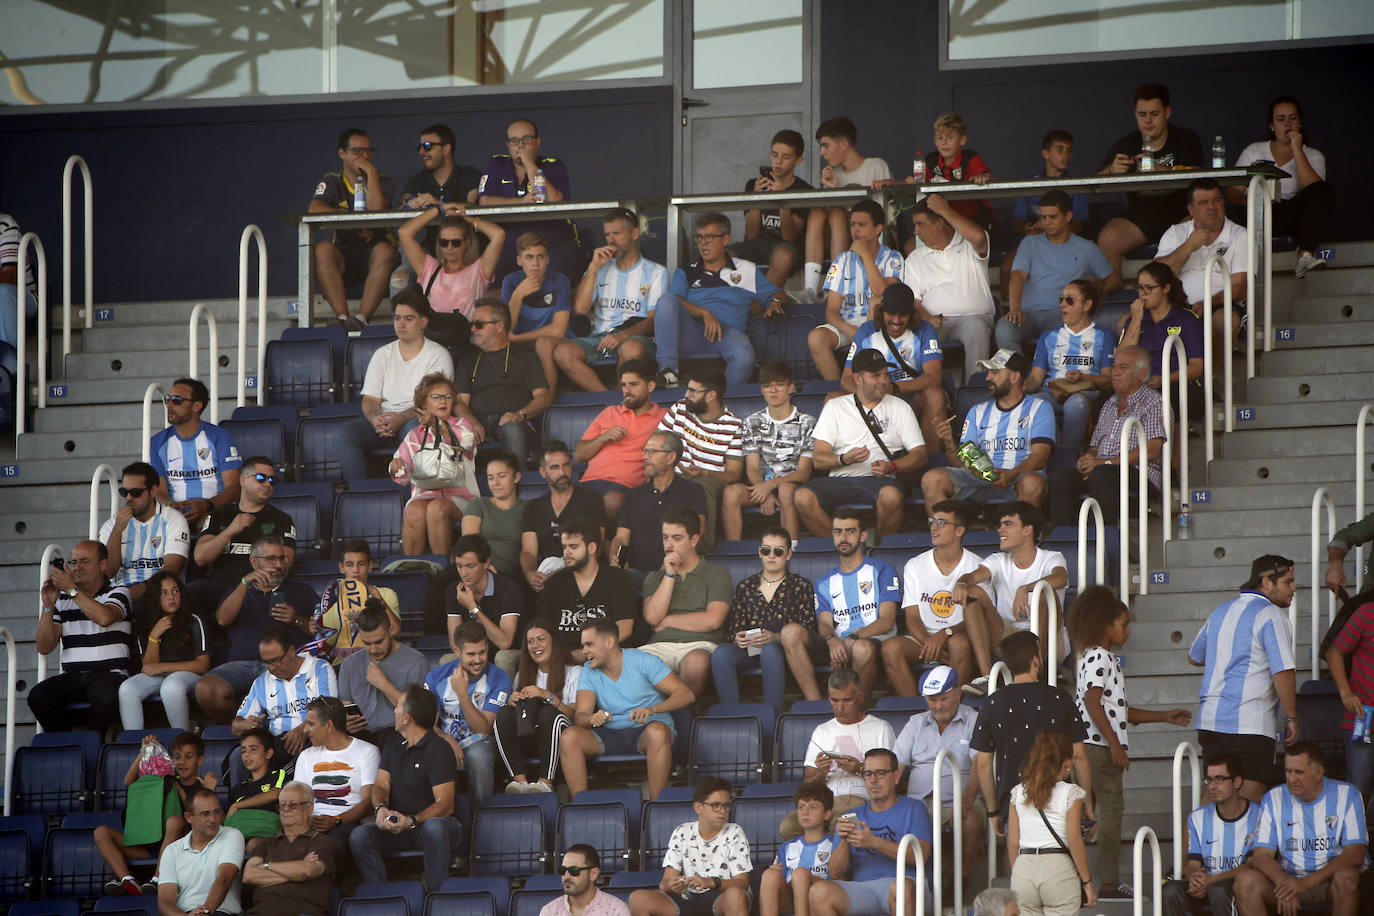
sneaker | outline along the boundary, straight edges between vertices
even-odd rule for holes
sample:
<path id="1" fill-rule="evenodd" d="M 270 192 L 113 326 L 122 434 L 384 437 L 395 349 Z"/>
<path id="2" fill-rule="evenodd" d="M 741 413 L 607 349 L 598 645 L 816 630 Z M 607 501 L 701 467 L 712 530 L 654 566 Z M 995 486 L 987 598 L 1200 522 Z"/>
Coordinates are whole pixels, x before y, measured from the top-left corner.
<path id="1" fill-rule="evenodd" d="M 1327 266 L 1327 260 L 1310 253 L 1304 251 L 1298 258 L 1295 268 L 1295 274 L 1296 278 L 1301 279 L 1313 270 Z"/>
<path id="2" fill-rule="evenodd" d="M 350 334 L 356 332 L 361 333 L 366 326 L 366 322 L 359 317 L 350 315 L 344 319 L 345 328 Z"/>
<path id="3" fill-rule="evenodd" d="M 1099 900 L 1104 899 L 1129 899 L 1134 897 L 1134 892 L 1130 885 L 1123 883 L 1104 887 L 1099 890 L 1097 895 Z"/>
<path id="4" fill-rule="evenodd" d="M 989 676 L 980 676 L 963 685 L 962 690 L 965 694 L 972 696 L 984 696 L 988 693 Z"/>
<path id="5" fill-rule="evenodd" d="M 659 375 L 659 382 L 661 387 L 668 388 L 673 388 L 680 387 L 680 380 L 677 370 L 672 368 L 665 368 L 660 370 Z"/>
<path id="6" fill-rule="evenodd" d="M 111 880 L 104 883 L 104 894 L 107 896 L 123 896 L 127 894 L 123 881 L 117 880 Z"/>
<path id="7" fill-rule="evenodd" d="M 536 780 L 526 784 L 525 794 L 539 794 L 550 793 L 554 791 L 551 785 L 540 780 Z"/>
<path id="8" fill-rule="evenodd" d="M 130 875 L 121 881 L 121 885 L 127 895 L 133 896 L 138 895 L 142 895 L 143 891 L 139 883 L 134 880 Z"/>
<path id="9" fill-rule="evenodd" d="M 512 780 L 507 785 L 505 789 L 505 794 L 526 794 L 529 790 L 530 783 L 517 780 Z"/>
<path id="10" fill-rule="evenodd" d="M 144 882 L 141 886 L 142 893 L 148 895 L 156 896 L 158 891 L 158 881 L 156 876 L 148 881 Z"/>

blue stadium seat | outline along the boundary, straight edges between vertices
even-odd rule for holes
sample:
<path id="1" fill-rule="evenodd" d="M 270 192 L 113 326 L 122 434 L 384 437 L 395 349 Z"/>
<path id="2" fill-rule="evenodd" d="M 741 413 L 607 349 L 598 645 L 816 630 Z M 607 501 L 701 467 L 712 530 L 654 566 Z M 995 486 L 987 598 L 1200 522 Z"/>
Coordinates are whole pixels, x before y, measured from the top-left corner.
<path id="1" fill-rule="evenodd" d="M 333 482 L 342 480 L 342 472 L 337 461 L 337 455 L 340 449 L 343 432 L 353 421 L 354 417 L 326 416 L 311 416 L 301 420 L 297 427 L 295 480 L 302 482 L 322 481 Z"/>
<path id="2" fill-rule="evenodd" d="M 246 404 L 235 408 L 231 416 L 233 421 L 245 420 L 276 419 L 280 421 L 285 435 L 288 452 L 293 448 L 297 423 L 299 418 L 299 412 L 296 407 L 289 405 Z M 252 454 L 240 448 L 240 453 L 244 458 Z"/>
<path id="3" fill-rule="evenodd" d="M 1083 586 L 1078 581 L 1078 539 L 1076 526 L 1063 526 L 1052 529 L 1042 540 L 1041 546 L 1048 550 L 1056 550 L 1064 553 L 1071 588 L 1078 589 Z M 1120 531 L 1115 525 L 1109 525 L 1104 528 L 1105 582 L 1117 583 L 1120 558 Z M 1088 530 L 1087 550 L 1088 576 L 1095 575 L 1096 542 L 1091 525 Z"/>
<path id="4" fill-rule="evenodd" d="M 362 538 L 368 542 L 373 556 L 384 556 L 399 552 L 404 497 L 398 488 L 383 492 L 345 492 L 336 495 L 332 527 L 335 545 L 352 538 Z"/>
<path id="5" fill-rule="evenodd" d="M 512 895 L 509 912 L 509 916 L 539 916 L 539 912 L 545 905 L 561 896 L 561 890 L 519 890 Z"/>
<path id="6" fill-rule="evenodd" d="M 774 763 L 773 780 L 779 782 L 794 782 L 803 780 L 805 772 L 805 761 L 813 732 L 817 726 L 833 717 L 833 713 L 828 709 L 824 712 L 788 712 L 778 717 L 776 726 L 773 757 Z"/>
<path id="7" fill-rule="evenodd" d="M 1315 742 L 1322 751 L 1327 770 L 1344 778 L 1345 772 L 1345 741 L 1339 726 L 1346 712 L 1333 682 L 1328 680 L 1309 680 L 1302 684 L 1298 692 L 1297 702 L 1302 740 Z"/>
<path id="8" fill-rule="evenodd" d="M 778 782 L 758 783 L 745 785 L 741 793 L 741 797 L 756 798 L 791 797 L 796 790 L 802 783 L 799 780 L 794 782 Z"/>
<path id="9" fill-rule="evenodd" d="M 488 806 L 478 809 L 473 820 L 470 849 L 470 873 L 474 876 L 499 875 L 522 877 L 546 872 L 549 864 L 543 811 L 538 805 L 528 804 L 513 807 Z"/>
<path id="10" fill-rule="evenodd" d="M 29 843 L 29 860 L 35 867 L 35 875 L 37 871 L 37 866 L 42 860 L 47 829 L 47 818 L 41 815 L 14 815 L 0 817 L 0 831 L 23 831 L 27 836 Z"/>
<path id="11" fill-rule="evenodd" d="M 136 744 L 141 746 L 142 738 L 150 734 L 155 735 L 169 750 L 172 743 L 183 731 L 176 728 L 146 728 L 133 730 L 122 730 L 117 733 L 112 743 L 123 744 Z"/>
<path id="12" fill-rule="evenodd" d="M 607 888 L 624 889 L 656 889 L 663 876 L 662 868 L 653 870 L 616 872 L 611 877 Z"/>
<path id="13" fill-rule="evenodd" d="M 310 340 L 271 340 L 267 345 L 265 394 L 267 403 L 305 406 L 332 402 L 336 399 L 337 389 L 336 361 L 332 347 L 328 340 L 314 339 Z"/>
<path id="14" fill-rule="evenodd" d="M 344 399 L 348 401 L 360 400 L 367 368 L 372 356 L 380 349 L 395 339 L 394 330 L 388 329 L 392 332 L 388 336 L 376 335 L 366 335 L 348 339 L 345 361 L 346 371 L 344 393 Z"/>
<path id="15" fill-rule="evenodd" d="M 158 916 L 158 907 L 156 894 L 114 897 L 109 896 L 103 897 L 96 901 L 94 912 L 109 914 L 122 914 L 122 916 Z"/>
<path id="16" fill-rule="evenodd" d="M 417 571 L 400 573 L 373 573 L 369 578 L 369 583 L 381 587 L 392 588 L 396 593 L 399 601 L 402 629 L 408 632 L 420 632 L 424 626 L 424 611 L 429 578 L 423 573 Z"/>
<path id="17" fill-rule="evenodd" d="M 561 440 L 570 447 L 574 447 L 581 439 L 593 420 L 604 410 L 604 405 L 593 404 L 574 406 L 552 406 L 544 411 L 542 436 L 544 441 Z"/>
<path id="18" fill-rule="evenodd" d="M 867 711 L 868 714 L 887 722 L 893 730 L 894 735 L 900 733 L 914 713 L 900 709 L 879 709 L 875 708 Z"/>
<path id="19" fill-rule="evenodd" d="M 741 581 L 759 572 L 761 568 L 756 542 L 754 556 L 714 553 L 708 558 L 712 562 L 724 568 L 730 575 L 732 587 L 737 587 Z"/>
<path id="20" fill-rule="evenodd" d="M 297 560 L 303 562 L 326 557 L 329 551 L 329 536 L 334 493 L 333 484 L 326 481 L 318 481 L 278 484 L 272 497 L 272 504 L 291 516 L 296 528 L 297 548 Z"/>
<path id="21" fill-rule="evenodd" d="M 304 327 L 294 325 L 284 329 L 280 337 L 281 340 L 290 341 L 313 340 L 323 340 L 329 342 L 335 367 L 342 367 L 349 338 L 347 331 L 335 321 Z"/>
<path id="22" fill-rule="evenodd" d="M 766 408 L 766 403 L 759 390 L 758 385 L 748 385 L 752 390 L 747 394 L 737 394 L 728 391 L 723 405 L 741 419 Z"/>
<path id="23" fill-rule="evenodd" d="M 954 403 L 954 413 L 957 419 L 961 423 L 971 409 L 977 405 L 988 399 L 988 389 L 984 386 L 975 386 L 967 384 L 958 389 Z"/>
<path id="24" fill-rule="evenodd" d="M 813 700 L 797 699 L 791 705 L 788 711 L 792 713 L 820 713 L 831 714 L 832 708 L 828 700 L 824 699 Z"/>
<path id="25" fill-rule="evenodd" d="M 508 911 L 510 891 L 509 881 L 504 877 L 468 877 L 466 878 L 446 878 L 439 889 L 441 893 L 450 894 L 490 893 L 494 898 L 497 916 L 503 916 Z"/>
<path id="26" fill-rule="evenodd" d="M 97 772 L 97 782 L 95 800 L 95 808 L 100 811 L 123 811 L 127 794 L 127 787 L 124 782 L 124 778 L 131 764 L 138 758 L 141 751 L 141 745 L 137 743 L 118 742 L 102 746 Z"/>
<path id="27" fill-rule="evenodd" d="M 629 814 L 624 804 L 616 801 L 590 804 L 581 803 L 564 805 L 559 809 L 555 849 L 564 850 L 576 843 L 589 843 L 599 851 L 601 872 L 608 875 L 632 867 Z"/>
<path id="28" fill-rule="evenodd" d="M 765 757 L 770 753 L 777 712 L 773 707 L 765 703 L 715 703 L 708 708 L 707 716 L 752 716 L 759 721 Z"/>
<path id="29" fill-rule="evenodd" d="M 36 860 L 32 855 L 30 833 L 21 827 L 11 828 L 0 827 L 0 904 L 6 904 L 25 899 L 29 893 Z"/>
<path id="30" fill-rule="evenodd" d="M 754 347 L 756 362 L 779 360 L 787 363 L 792 370 L 794 378 L 801 382 L 818 376 L 807 342 L 807 337 L 816 323 L 810 316 L 790 316 L 768 318 L 756 317 L 749 322 L 747 333 Z"/>
<path id="31" fill-rule="evenodd" d="M 222 422 L 220 426 L 229 433 L 239 451 L 240 457 L 262 455 L 267 457 L 285 473 L 290 466 L 287 450 L 287 440 L 284 426 L 278 418 L 261 418 L 263 419 L 241 420 L 230 419 Z"/>
<path id="32" fill-rule="evenodd" d="M 908 715 L 927 710 L 928 704 L 925 697 L 921 696 L 904 697 L 893 695 L 878 698 L 875 704 L 875 712 L 880 711 L 898 711 L 907 713 Z"/>
<path id="33" fill-rule="evenodd" d="M 402 897 L 367 898 L 350 897 L 341 900 L 337 912 L 337 916 L 417 916 L 409 910 L 409 903 Z"/>
<path id="34" fill-rule="evenodd" d="M 439 892 L 427 894 L 424 905 L 423 916 L 505 916 L 505 909 L 498 909 L 494 894 L 486 890 L 460 893 Z"/>
<path id="35" fill-rule="evenodd" d="M 400 881 L 396 882 L 360 883 L 352 896 L 361 899 L 400 899 L 405 901 L 412 916 L 418 916 L 423 912 L 425 892 L 422 883 L 418 881 Z"/>
<path id="36" fill-rule="evenodd" d="M 817 552 L 799 552 L 794 549 L 793 556 L 788 567 L 790 571 L 806 578 L 814 583 L 838 564 L 838 557 L 833 553 L 833 543 L 830 552 L 825 553 Z"/>
<path id="37" fill-rule="evenodd" d="M 83 749 L 77 746 L 31 746 L 16 750 L 13 772 L 12 811 L 16 814 L 60 815 L 83 810 L 88 799 L 86 758 Z"/>
<path id="38" fill-rule="evenodd" d="M 637 840 L 639 836 L 643 803 L 642 794 L 636 789 L 588 789 L 577 794 L 569 804 L 600 804 L 610 802 L 618 802 L 625 807 L 629 820 L 630 838 Z"/>
<path id="39" fill-rule="evenodd" d="M 544 891 L 549 890 L 560 891 L 562 887 L 562 878 L 555 874 L 538 874 L 529 876 L 524 882 L 523 889 L 533 891 Z"/>
<path id="40" fill-rule="evenodd" d="M 554 402 L 558 406 L 580 406 L 595 405 L 601 408 L 621 403 L 622 397 L 618 390 L 596 391 L 585 391 L 566 389 L 559 389 Z"/>
<path id="41" fill-rule="evenodd" d="M 396 336 L 393 322 L 387 322 L 385 323 L 371 323 L 364 326 L 359 336 L 362 338 L 374 338 L 379 337 L 389 339 L 395 339 Z"/>
<path id="42" fill-rule="evenodd" d="M 661 869 L 671 834 L 678 825 L 697 819 L 692 802 L 690 798 L 680 801 L 651 801 L 644 805 L 640 844 L 642 869 Z"/>
<path id="43" fill-rule="evenodd" d="M 689 752 L 688 783 L 695 784 L 705 776 L 720 776 L 734 785 L 762 781 L 765 777 L 762 731 L 760 720 L 753 716 L 705 716 L 693 720 Z"/>
<path id="44" fill-rule="evenodd" d="M 73 746 L 81 749 L 85 760 L 88 779 L 88 788 L 94 785 L 95 768 L 103 741 L 102 733 L 89 730 L 79 731 L 68 731 L 46 732 L 35 734 L 30 742 L 30 746 L 39 747 L 52 747 Z"/>
<path id="45" fill-rule="evenodd" d="M 768 797 L 741 797 L 734 800 L 731 811 L 731 821 L 740 825 L 743 829 L 749 842 L 750 856 L 755 869 L 765 868 L 774 861 L 780 841 L 778 835 L 778 828 L 783 819 L 796 810 L 796 805 L 789 796 Z"/>
<path id="46" fill-rule="evenodd" d="M 487 807 L 511 807 L 534 806 L 540 809 L 542 817 L 545 845 L 552 843 L 559 812 L 559 799 L 555 793 L 534 793 L 527 795 L 509 795 L 501 793 L 493 795 L 487 802 Z"/>
<path id="47" fill-rule="evenodd" d="M 50 899 L 34 901 L 20 901 L 12 904 L 9 910 L 9 916 L 80 916 L 81 912 L 80 901 L 75 899 Z"/>
<path id="48" fill-rule="evenodd" d="M 63 827 L 49 832 L 46 840 L 42 886 L 44 896 L 50 898 L 89 899 L 101 896 L 107 875 L 107 868 L 94 844 L 91 827 Z"/>

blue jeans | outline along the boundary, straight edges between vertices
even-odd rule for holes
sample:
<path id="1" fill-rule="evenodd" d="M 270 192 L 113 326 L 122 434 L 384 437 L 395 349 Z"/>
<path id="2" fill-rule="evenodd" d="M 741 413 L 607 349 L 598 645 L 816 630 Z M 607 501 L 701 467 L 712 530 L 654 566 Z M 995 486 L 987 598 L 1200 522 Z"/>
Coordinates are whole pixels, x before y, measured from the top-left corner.
<path id="1" fill-rule="evenodd" d="M 422 849 L 427 890 L 436 892 L 448 876 L 451 862 L 459 847 L 462 828 L 458 821 L 449 817 L 435 817 L 427 820 L 414 829 L 395 834 L 381 831 L 372 819 L 365 820 L 349 835 L 349 845 L 359 874 L 364 882 L 387 882 L 387 874 L 382 856 L 399 852 Z"/>
<path id="2" fill-rule="evenodd" d="M 1058 308 L 1050 309 L 1022 310 L 1026 320 L 1019 326 L 1002 317 L 997 320 L 994 335 L 997 347 L 1020 351 L 1022 347 L 1028 343 L 1034 345 L 1045 332 L 1063 326 L 1063 317 Z"/>
<path id="3" fill-rule="evenodd" d="M 539 443 L 539 436 L 532 425 L 527 422 L 520 421 L 503 424 L 500 423 L 501 412 L 490 412 L 480 418 L 486 430 L 488 439 L 499 439 L 503 449 L 514 455 L 520 460 L 522 467 L 528 462 L 531 452 Z"/>
<path id="4" fill-rule="evenodd" d="M 336 456 L 342 478 L 346 481 L 367 479 L 367 455 L 377 448 L 385 446 L 394 449 L 410 430 L 418 425 L 418 419 L 413 418 L 405 422 L 396 437 L 380 437 L 366 417 L 359 417 L 346 426 L 337 440 Z"/>
<path id="5" fill-rule="evenodd" d="M 672 294 L 665 294 L 658 302 L 655 313 L 655 335 L 658 346 L 657 358 L 661 368 L 678 370 L 682 357 L 722 357 L 726 362 L 726 377 L 728 385 L 736 385 L 747 381 L 753 370 L 755 356 L 753 346 L 746 333 L 721 323 L 722 336 L 717 342 L 706 341 L 703 324 L 689 314 L 678 297 Z"/>
<path id="6" fill-rule="evenodd" d="M 746 650 L 731 642 L 724 642 L 711 654 L 711 666 L 714 680 L 721 703 L 738 703 L 740 699 L 738 681 L 738 672 L 755 661 Z M 762 676 L 765 701 L 780 713 L 784 708 L 784 694 L 788 670 L 785 652 L 780 641 L 771 641 L 763 646 L 760 654 L 757 658 L 762 668 Z"/>
<path id="7" fill-rule="evenodd" d="M 1350 732 L 1345 732 L 1347 781 L 1356 787 L 1367 801 L 1374 788 L 1374 744 L 1351 741 Z"/>
<path id="8" fill-rule="evenodd" d="M 1061 404 L 1046 387 L 1031 395 L 1048 402 L 1054 410 L 1059 429 L 1057 444 L 1080 450 L 1101 395 L 1096 392 L 1077 392 L 1071 395 Z"/>
<path id="9" fill-rule="evenodd" d="M 467 775 L 469 793 L 474 811 L 487 803 L 493 793 L 493 786 L 496 758 L 496 750 L 494 738 L 489 735 L 464 748 L 465 763 L 463 768 Z"/>

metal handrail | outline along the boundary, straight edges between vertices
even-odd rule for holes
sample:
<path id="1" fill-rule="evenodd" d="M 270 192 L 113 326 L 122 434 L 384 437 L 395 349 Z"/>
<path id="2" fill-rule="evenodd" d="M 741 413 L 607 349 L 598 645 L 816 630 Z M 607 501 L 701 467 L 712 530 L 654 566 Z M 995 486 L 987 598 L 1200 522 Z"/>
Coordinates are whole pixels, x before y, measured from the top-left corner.
<path id="1" fill-rule="evenodd" d="M 62 178 L 63 238 L 63 299 L 64 307 L 63 356 L 71 353 L 71 178 L 75 166 L 79 166 L 82 174 L 84 198 L 84 280 L 85 304 L 84 327 L 92 329 L 94 320 L 93 293 L 93 183 L 89 167 L 82 156 L 73 153 L 66 161 Z"/>
<path id="2" fill-rule="evenodd" d="M 1086 497 L 1080 505 L 1078 524 L 1078 587 L 1080 591 L 1084 588 L 1087 574 L 1087 525 L 1089 513 L 1093 517 L 1096 548 L 1095 584 L 1105 584 L 1106 559 L 1105 530 L 1104 515 L 1100 504 L 1094 497 Z"/>
<path id="3" fill-rule="evenodd" d="M 1120 432 L 1119 455 L 1123 466 L 1119 481 L 1119 537 L 1122 560 L 1120 564 L 1119 595 L 1123 602 L 1128 601 L 1129 565 L 1126 559 L 1129 555 L 1129 531 L 1130 507 L 1128 490 L 1126 461 L 1130 451 L 1129 443 L 1134 439 L 1138 440 L 1138 486 L 1139 492 L 1138 547 L 1140 578 L 1138 594 L 1148 594 L 1149 581 L 1147 500 L 1148 496 L 1148 442 L 1142 422 L 1136 416 L 1126 417 Z"/>
<path id="4" fill-rule="evenodd" d="M 1204 402 L 1206 455 L 1208 463 L 1214 458 L 1214 411 L 1209 407 L 1213 402 L 1213 341 L 1214 333 L 1211 320 L 1213 266 L 1219 266 L 1227 280 L 1223 286 L 1223 309 L 1227 319 L 1228 332 L 1235 320 L 1233 312 L 1233 294 L 1227 265 L 1219 254 L 1213 253 L 1203 263 L 1204 341 Z M 1223 405 L 1224 409 L 1223 428 L 1226 433 L 1234 430 L 1234 387 L 1233 382 L 1234 360 L 1229 332 L 1223 346 Z M 1247 289 L 1247 304 L 1254 295 Z"/>
<path id="5" fill-rule="evenodd" d="M 26 232 L 21 237 L 18 250 L 17 281 L 17 350 L 15 395 L 16 399 L 16 456 L 19 438 L 26 430 L 27 396 L 27 368 L 26 355 L 27 339 L 26 291 L 28 279 L 28 249 L 32 247 L 38 266 L 38 379 L 38 408 L 46 407 L 48 355 L 47 335 L 48 331 L 47 270 L 45 250 L 40 237 L 35 232 Z"/>
<path id="6" fill-rule="evenodd" d="M 1173 474 L 1171 448 L 1174 440 L 1175 418 L 1173 414 L 1171 387 L 1167 377 L 1172 363 L 1171 354 L 1177 357 L 1179 410 L 1177 420 L 1183 429 L 1178 437 L 1179 453 L 1181 502 L 1189 502 L 1189 437 L 1187 433 L 1188 409 L 1187 351 L 1180 335 L 1167 335 L 1161 355 L 1161 386 L 1162 416 L 1167 450 L 1161 460 L 1163 513 L 1162 542 L 1166 543 L 1172 539 L 1172 480 Z M 1208 462 L 1212 461 L 1212 418 L 1210 408 L 1206 413 L 1206 445 Z M 1204 393 L 1204 403 L 1210 403 L 1210 370 L 1205 368 L 1204 375 L 1208 377 L 1207 389 Z M 1204 350 L 1210 354 L 1210 335 L 1205 333 Z"/>
<path id="7" fill-rule="evenodd" d="M 963 783 L 961 770 L 953 753 L 947 748 L 939 751 L 934 762 L 932 809 L 934 825 L 931 833 L 938 836 L 943 807 L 942 792 L 942 769 L 947 763 L 951 771 L 953 788 L 952 813 L 954 861 L 953 880 L 954 912 L 958 914 L 963 912 L 962 886 L 963 874 L 962 852 L 963 830 L 962 824 L 963 806 Z M 943 875 L 943 843 L 933 841 L 933 866 L 935 875 Z M 944 912 L 943 906 L 942 881 L 935 881 L 933 891 L 934 913 L 940 914 Z"/>
<path id="8" fill-rule="evenodd" d="M 989 671 L 988 679 L 987 696 L 991 697 L 998 688 L 1000 679 L 1005 683 L 1011 683 L 1011 675 L 1008 667 L 1004 661 L 999 660 L 994 662 Z M 990 809 L 988 816 L 987 834 L 988 840 L 988 873 L 989 881 L 996 877 L 997 851 L 997 834 L 992 828 L 991 818 L 997 813 Z M 992 759 L 994 785 L 996 780 L 996 760 L 995 755 Z M 986 799 L 990 808 L 995 807 L 994 800 Z"/>
<path id="9" fill-rule="evenodd" d="M 151 411 L 154 394 L 156 394 L 160 403 L 165 394 L 159 383 L 152 381 L 145 390 L 142 408 L 142 428 L 141 459 L 145 462 L 150 461 L 152 432 L 151 421 Z"/>
<path id="10" fill-rule="evenodd" d="M 1041 579 L 1036 582 L 1029 603 L 1031 631 L 1046 641 L 1047 681 L 1050 686 L 1057 686 L 1058 664 L 1059 658 L 1057 653 L 1060 630 L 1058 605 L 1055 591 L 1045 579 Z M 1043 634 L 1039 632 L 1039 611 L 1042 598 L 1048 602 L 1048 612 L 1046 623 L 1049 633 Z"/>
<path id="11" fill-rule="evenodd" d="M 1359 522 L 1365 515 L 1365 481 L 1366 455 L 1365 428 L 1366 422 L 1374 422 L 1374 403 L 1369 403 L 1362 406 L 1358 414 L 1356 423 L 1355 474 L 1355 485 L 1356 501 L 1354 521 Z M 1355 570 L 1354 592 L 1358 593 L 1362 590 L 1363 576 L 1363 545 L 1355 545 L 1353 550 Z"/>
<path id="12" fill-rule="evenodd" d="M 1151 845 L 1154 885 L 1155 892 L 1151 896 L 1153 907 L 1153 916 L 1162 916 L 1162 897 L 1159 890 L 1163 876 L 1162 860 L 1158 838 L 1149 826 L 1141 826 L 1137 832 L 1133 846 L 1133 916 L 1143 916 L 1144 890 L 1143 855 L 1143 847 L 1146 841 Z"/>
<path id="13" fill-rule="evenodd" d="M 91 479 L 89 505 L 88 539 L 97 540 L 101 521 L 99 517 L 99 491 L 102 477 L 108 482 L 110 511 L 109 517 L 113 519 L 119 508 L 118 490 L 119 482 L 114 468 L 106 463 L 101 463 L 94 471 Z"/>
<path id="14" fill-rule="evenodd" d="M 40 594 L 39 601 L 39 612 L 41 617 L 42 609 L 41 589 L 49 579 L 52 560 L 64 556 L 61 546 L 56 543 L 50 543 L 44 548 L 40 562 L 38 586 Z M 47 678 L 47 655 L 41 653 L 37 653 L 35 683 L 41 682 Z M 44 731 L 40 722 L 36 727 L 38 732 Z M 9 785 L 8 779 L 5 785 Z"/>
<path id="15" fill-rule="evenodd" d="M 1320 510 L 1324 504 L 1326 512 L 1327 532 L 1327 542 L 1334 538 L 1337 528 L 1334 502 L 1330 491 L 1324 487 L 1315 490 L 1311 508 L 1310 552 L 1312 605 L 1311 610 L 1311 679 L 1318 679 L 1321 658 L 1319 651 L 1320 597 L 1324 582 L 1320 560 Z M 1337 611 L 1336 594 L 1327 589 L 1328 626 L 1334 624 Z M 1296 656 L 1296 628 L 1292 626 L 1294 645 L 1294 653 Z M 1290 617 L 1294 613 L 1292 609 L 1297 603 L 1295 599 L 1290 604 Z"/>
<path id="16" fill-rule="evenodd" d="M 1255 317 L 1256 266 L 1259 261 L 1260 237 L 1263 237 L 1263 260 L 1264 320 L 1262 333 L 1265 352 L 1271 351 L 1273 345 L 1272 322 L 1272 207 L 1276 176 L 1255 173 L 1249 180 L 1247 191 L 1247 223 L 1246 227 L 1247 261 L 1247 301 L 1246 312 L 1248 323 L 1246 354 L 1247 360 L 1247 379 L 1255 377 Z"/>
<path id="17" fill-rule="evenodd" d="M 210 423 L 219 424 L 219 353 L 217 327 L 215 317 L 207 304 L 202 302 L 194 306 L 188 322 L 189 376 L 193 379 L 198 379 L 199 319 L 203 314 L 209 330 L 210 367 L 209 388 L 210 404 Z M 240 327 L 240 358 L 242 358 L 242 321 Z"/>
<path id="18" fill-rule="evenodd" d="M 1202 786 L 1200 762 L 1200 749 L 1185 740 L 1176 747 L 1173 758 L 1172 794 L 1173 834 L 1173 874 L 1177 877 L 1183 877 L 1183 864 L 1186 830 L 1186 819 L 1198 800 Z M 1183 805 L 1182 790 L 1182 767 L 1184 756 L 1188 759 L 1190 766 L 1191 784 L 1193 791 L 1193 802 L 1186 809 Z"/>
<path id="19" fill-rule="evenodd" d="M 6 660 L 5 741 L 5 763 L 3 809 L 5 817 L 11 814 L 11 805 L 15 746 L 17 671 L 17 651 L 15 641 L 8 628 L 0 627 L 0 640 L 4 641 Z"/>
<path id="20" fill-rule="evenodd" d="M 248 224 L 241 233 L 239 259 L 239 284 L 237 406 L 245 406 L 246 390 L 247 275 L 247 259 L 250 239 L 255 243 L 258 258 L 257 374 L 256 378 L 257 404 L 263 406 L 266 339 L 267 273 L 267 258 L 263 233 L 256 224 Z M 303 304 L 308 300 L 303 299 L 300 308 L 301 314 L 308 314 L 309 309 Z M 219 423 L 217 418 L 211 422 Z"/>
<path id="21" fill-rule="evenodd" d="M 925 855 L 917 837 L 911 834 L 905 834 L 898 843 L 897 855 L 894 916 L 905 916 L 905 888 L 907 849 L 914 846 L 916 875 L 915 904 L 915 916 L 925 916 L 924 892 L 925 888 Z M 937 906 L 937 914 L 940 912 Z"/>

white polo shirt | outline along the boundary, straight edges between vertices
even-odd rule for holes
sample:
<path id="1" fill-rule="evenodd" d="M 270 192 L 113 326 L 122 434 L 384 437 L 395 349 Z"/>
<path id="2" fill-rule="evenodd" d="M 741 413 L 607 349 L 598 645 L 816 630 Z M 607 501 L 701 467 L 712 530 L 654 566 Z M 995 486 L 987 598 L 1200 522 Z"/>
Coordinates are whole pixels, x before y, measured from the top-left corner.
<path id="1" fill-rule="evenodd" d="M 919 243 L 903 263 L 902 281 L 912 289 L 926 313 L 948 317 L 979 315 L 990 319 L 995 316 L 995 307 L 988 279 L 988 255 L 978 255 L 973 245 L 956 232 L 949 244 L 943 249 L 937 251 Z"/>
<path id="2" fill-rule="evenodd" d="M 1246 229 L 1226 218 L 1214 244 L 1200 247 L 1190 255 L 1179 274 L 1189 303 L 1201 302 L 1204 291 L 1204 273 L 1202 265 L 1214 253 L 1220 254 L 1227 269 L 1225 274 L 1213 265 L 1213 295 L 1219 293 L 1230 280 L 1230 276 L 1247 270 Z M 1157 257 L 1166 257 L 1181 247 L 1193 232 L 1195 223 L 1192 219 L 1170 226 L 1161 238 L 1158 246 Z"/>

